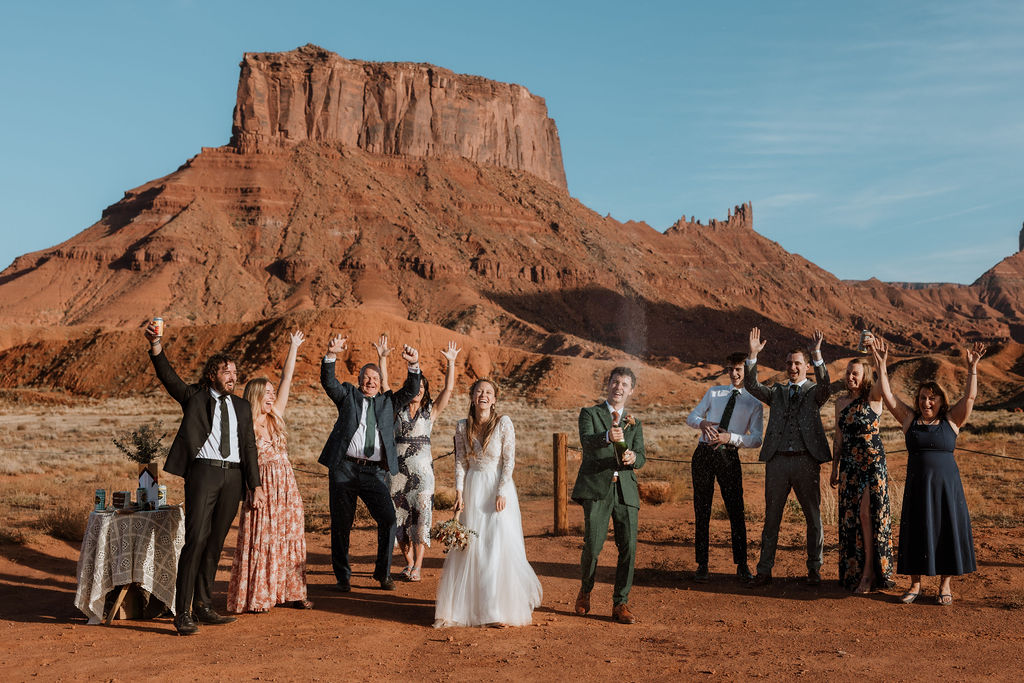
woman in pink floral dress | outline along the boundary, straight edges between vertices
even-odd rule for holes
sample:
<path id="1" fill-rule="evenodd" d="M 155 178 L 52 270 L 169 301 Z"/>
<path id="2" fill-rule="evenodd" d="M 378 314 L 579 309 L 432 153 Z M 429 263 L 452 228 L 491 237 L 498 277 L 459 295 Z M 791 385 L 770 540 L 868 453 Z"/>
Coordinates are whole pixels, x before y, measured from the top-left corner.
<path id="1" fill-rule="evenodd" d="M 297 331 L 291 334 L 291 343 L 278 392 L 267 378 L 259 378 L 248 381 L 243 395 L 252 405 L 254 427 L 258 451 L 260 474 L 266 496 L 266 505 L 256 508 L 247 501 L 243 503 L 236 547 L 228 590 L 227 609 L 231 612 L 265 612 L 278 603 L 308 610 L 314 605 L 307 599 L 304 509 L 286 449 L 286 430 L 283 416 L 288 399 L 298 348 L 304 341 L 304 333 Z"/>

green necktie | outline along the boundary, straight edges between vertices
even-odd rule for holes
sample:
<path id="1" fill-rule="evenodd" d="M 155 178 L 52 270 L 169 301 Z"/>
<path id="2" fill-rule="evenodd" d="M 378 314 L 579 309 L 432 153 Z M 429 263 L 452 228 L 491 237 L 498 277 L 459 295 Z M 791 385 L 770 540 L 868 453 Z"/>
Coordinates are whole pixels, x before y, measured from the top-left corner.
<path id="1" fill-rule="evenodd" d="M 796 384 L 790 384 L 790 390 L 789 401 L 792 403 L 797 396 L 799 391 L 799 386 Z"/>
<path id="2" fill-rule="evenodd" d="M 231 453 L 230 438 L 230 422 L 228 410 L 228 394 L 220 396 L 220 442 L 219 446 L 220 454 L 223 459 L 228 459 Z"/>
<path id="3" fill-rule="evenodd" d="M 372 398 L 367 398 L 364 407 L 366 414 L 365 424 L 366 424 L 363 453 L 367 458 L 371 458 L 374 454 L 377 428 L 373 401 Z"/>

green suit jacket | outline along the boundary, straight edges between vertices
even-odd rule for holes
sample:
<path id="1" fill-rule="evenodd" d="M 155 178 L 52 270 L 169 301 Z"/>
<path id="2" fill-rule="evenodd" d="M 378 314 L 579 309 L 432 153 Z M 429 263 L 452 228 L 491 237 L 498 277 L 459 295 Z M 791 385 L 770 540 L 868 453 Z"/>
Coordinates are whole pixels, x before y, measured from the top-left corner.
<path id="1" fill-rule="evenodd" d="M 582 461 L 572 493 L 573 500 L 581 504 L 585 500 L 603 500 L 614 483 L 612 479 L 614 472 L 618 472 L 624 503 L 629 506 L 639 508 L 640 499 L 634 470 L 641 468 L 645 462 L 645 453 L 642 426 L 638 419 L 633 426 L 624 427 L 624 438 L 628 448 L 636 454 L 636 460 L 631 466 L 617 464 L 614 447 L 606 441 L 606 435 L 612 424 L 611 416 L 604 401 L 594 406 L 583 408 L 579 417 L 579 433 L 582 450 Z"/>

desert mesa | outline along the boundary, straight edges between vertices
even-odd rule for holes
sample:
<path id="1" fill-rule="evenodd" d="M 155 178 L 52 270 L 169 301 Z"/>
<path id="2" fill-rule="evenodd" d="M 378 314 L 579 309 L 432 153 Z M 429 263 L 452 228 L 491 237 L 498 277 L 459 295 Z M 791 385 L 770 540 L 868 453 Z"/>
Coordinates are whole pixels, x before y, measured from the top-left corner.
<path id="1" fill-rule="evenodd" d="M 963 380 L 962 347 L 975 340 L 988 341 L 991 350 L 982 363 L 979 407 L 1014 408 L 1024 405 L 1024 250 L 1008 256 L 969 285 L 842 280 L 754 231 L 753 205 L 741 202 L 720 219 L 681 218 L 663 233 L 645 223 L 600 216 L 570 195 L 557 129 L 542 99 L 521 86 L 457 73 L 430 64 L 357 62 L 308 44 L 292 51 L 243 55 L 230 139 L 225 146 L 204 149 L 168 175 L 128 191 L 93 224 L 61 244 L 19 257 L 0 274 L 0 388 L 10 391 L 57 391 L 88 396 L 112 396 L 155 390 L 139 327 L 154 314 L 164 316 L 170 352 L 181 370 L 193 375 L 209 353 L 223 349 L 247 359 L 241 374 L 251 376 L 280 366 L 275 350 L 290 329 L 300 326 L 319 348 L 333 330 L 348 333 L 351 351 L 344 361 L 349 371 L 374 358 L 371 342 L 382 332 L 423 349 L 425 372 L 440 374 L 439 348 L 453 338 L 463 347 L 461 382 L 492 375 L 511 393 L 558 408 L 587 401 L 612 366 L 625 362 L 637 368 L 640 403 L 692 404 L 730 351 L 743 350 L 748 329 L 759 325 L 770 343 L 763 363 L 778 369 L 785 349 L 806 342 L 814 328 L 823 329 L 825 358 L 832 364 L 854 356 L 862 327 L 879 329 L 902 359 L 891 367 L 897 389 L 925 373 L 954 388 Z M 297 385 L 314 386 L 318 357 L 299 358 Z"/>

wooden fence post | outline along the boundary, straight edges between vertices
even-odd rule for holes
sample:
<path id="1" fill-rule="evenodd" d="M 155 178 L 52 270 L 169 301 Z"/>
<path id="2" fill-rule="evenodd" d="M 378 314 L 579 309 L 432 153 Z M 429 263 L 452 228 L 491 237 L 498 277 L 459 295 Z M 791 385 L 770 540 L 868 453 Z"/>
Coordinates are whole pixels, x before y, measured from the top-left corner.
<path id="1" fill-rule="evenodd" d="M 567 448 L 568 436 L 564 433 L 553 433 L 553 478 L 554 520 L 553 535 L 558 536 L 568 535 L 568 511 Z"/>

